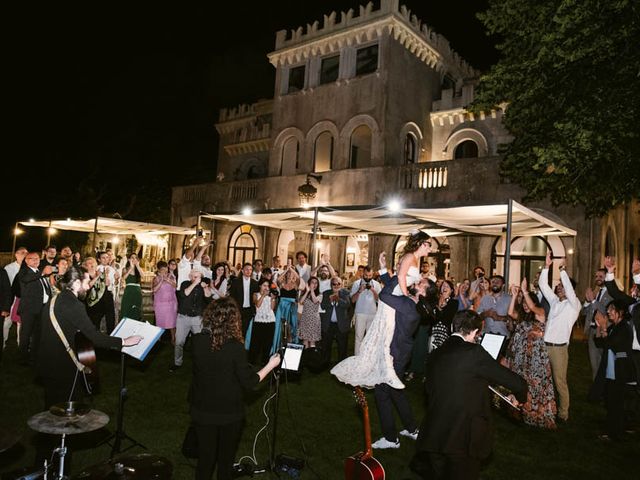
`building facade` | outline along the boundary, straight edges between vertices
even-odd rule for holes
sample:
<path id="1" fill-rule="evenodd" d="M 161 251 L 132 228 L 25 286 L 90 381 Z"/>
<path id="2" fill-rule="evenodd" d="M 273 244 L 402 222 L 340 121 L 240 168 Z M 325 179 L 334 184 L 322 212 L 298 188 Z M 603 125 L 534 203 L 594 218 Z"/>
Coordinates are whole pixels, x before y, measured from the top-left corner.
<path id="1" fill-rule="evenodd" d="M 237 264 L 257 258 L 290 257 L 298 250 L 311 251 L 311 233 L 203 220 L 199 213 L 236 213 L 246 209 L 268 211 L 300 207 L 299 188 L 310 173 L 322 176 L 314 202 L 315 206 L 381 206 L 393 199 L 415 207 L 441 207 L 505 203 L 510 198 L 520 201 L 526 192 L 500 178 L 498 146 L 511 140 L 502 123 L 503 108 L 475 115 L 465 109 L 473 99 L 479 73 L 454 52 L 445 38 L 433 31 L 396 0 L 382 0 L 376 10 L 371 3 L 354 11 L 326 14 L 322 21 L 276 34 L 275 50 L 267 56 L 276 71 L 273 99 L 221 110 L 216 128 L 220 137 L 217 182 L 173 188 L 172 224 L 186 226 L 200 225 L 217 239 L 212 256 Z M 640 248 L 640 223 L 637 202 L 614 210 L 607 218 L 586 220 L 582 209 L 544 203 L 526 204 L 552 213 L 579 233 L 574 237 L 525 237 L 512 239 L 511 279 L 532 275 L 543 265 L 546 248 L 552 248 L 555 256 L 566 257 L 569 270 L 585 289 L 605 253 L 617 255 L 620 265 L 627 265 Z M 438 248 L 427 261 L 433 274 L 462 280 L 477 264 L 498 272 L 502 271 L 505 237 L 452 236 L 435 238 Z M 384 234 L 330 237 L 318 235 L 316 255 L 327 254 L 340 272 L 351 272 L 360 264 L 372 264 L 382 250 L 390 254 L 402 247 L 403 238 Z M 173 244 L 174 255 L 185 245 Z"/>

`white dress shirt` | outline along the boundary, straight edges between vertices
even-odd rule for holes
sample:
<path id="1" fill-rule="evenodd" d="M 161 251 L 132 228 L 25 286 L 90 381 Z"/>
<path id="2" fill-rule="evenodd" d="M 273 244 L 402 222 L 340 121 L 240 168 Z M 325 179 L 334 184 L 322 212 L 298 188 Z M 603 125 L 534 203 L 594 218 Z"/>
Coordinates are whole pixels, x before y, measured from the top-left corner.
<path id="1" fill-rule="evenodd" d="M 380 283 L 372 279 L 370 282 L 371 288 L 369 289 L 364 289 L 360 294 L 355 304 L 354 314 L 360 314 L 375 315 L 377 308 L 377 303 L 372 292 L 375 291 L 378 295 L 382 289 Z M 358 293 L 361 285 L 364 281 L 362 278 L 353 283 L 350 296 L 353 297 Z"/>
<path id="2" fill-rule="evenodd" d="M 249 308 L 251 305 L 250 288 L 252 279 L 243 275 L 242 277 L 243 281 L 243 296 L 244 294 L 242 308 Z"/>
<path id="3" fill-rule="evenodd" d="M 306 282 L 309 280 L 311 272 L 311 268 L 309 264 L 305 264 L 304 266 L 300 266 L 299 264 L 296 264 L 295 268 L 300 277 Z"/>
<path id="4" fill-rule="evenodd" d="M 539 287 L 545 297 L 550 304 L 550 308 L 545 330 L 544 341 L 556 344 L 568 344 L 570 340 L 573 326 L 577 320 L 581 309 L 581 303 L 576 295 L 568 275 L 563 269 L 560 273 L 560 279 L 564 288 L 566 297 L 565 301 L 560 301 L 548 285 L 548 268 L 542 270 L 539 280 Z"/>
<path id="5" fill-rule="evenodd" d="M 10 284 L 13 284 L 13 282 L 19 271 L 21 266 L 17 261 L 15 261 L 9 264 L 8 264 L 4 267 L 7 273 L 9 278 Z"/>

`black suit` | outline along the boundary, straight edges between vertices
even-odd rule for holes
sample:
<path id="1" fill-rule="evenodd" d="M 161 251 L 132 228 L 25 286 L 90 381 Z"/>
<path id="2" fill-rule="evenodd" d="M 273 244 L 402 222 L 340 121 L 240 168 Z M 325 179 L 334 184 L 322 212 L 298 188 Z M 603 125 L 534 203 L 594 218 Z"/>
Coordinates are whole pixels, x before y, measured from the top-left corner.
<path id="1" fill-rule="evenodd" d="M 48 302 L 42 313 L 41 340 L 37 356 L 36 366 L 45 388 L 45 408 L 60 402 L 67 401 L 75 379 L 77 367 L 65 349 L 63 344 L 50 319 Z M 98 332 L 87 314 L 85 306 L 72 292 L 66 290 L 57 295 L 54 311 L 59 324 L 69 345 L 75 350 L 75 336 L 78 331 L 82 332 L 96 347 L 108 349 L 120 349 L 122 345 L 122 339 L 113 337 Z M 78 378 L 74 393 L 74 399 L 82 398 L 81 394 L 84 389 L 84 383 Z"/>
<path id="2" fill-rule="evenodd" d="M 20 282 L 20 303 L 18 309 L 18 313 L 21 319 L 20 340 L 20 348 L 22 360 L 26 362 L 30 351 L 33 361 L 37 350 L 40 336 L 40 320 L 44 304 L 44 292 L 51 298 L 51 289 L 47 277 L 43 277 L 39 271 L 34 271 L 29 267 L 20 269 L 17 280 Z"/>
<path id="3" fill-rule="evenodd" d="M 347 356 L 347 352 L 348 334 L 350 330 L 350 319 L 348 315 L 348 310 L 351 304 L 349 291 L 345 289 L 340 289 L 338 301 L 334 303 L 330 300 L 330 296 L 333 295 L 333 291 L 327 291 L 323 293 L 321 307 L 324 312 L 320 314 L 321 320 L 322 342 L 323 363 L 328 364 L 330 361 L 333 339 L 335 338 L 338 350 L 338 361 L 344 360 Z M 336 315 L 337 322 L 331 322 L 334 310 Z"/>
<path id="4" fill-rule="evenodd" d="M 242 318 L 242 327 L 243 335 L 246 335 L 247 330 L 251 319 L 255 316 L 256 309 L 253 300 L 253 294 L 259 292 L 259 288 L 258 283 L 254 280 L 250 278 L 249 287 L 249 307 L 243 309 L 244 297 L 244 287 L 243 274 L 233 279 L 230 286 L 229 291 L 230 296 L 237 302 L 241 312 Z"/>
<path id="5" fill-rule="evenodd" d="M 394 333 L 390 346 L 390 352 L 393 358 L 394 370 L 399 378 L 403 377 L 407 365 L 411 357 L 414 341 L 413 336 L 419 325 L 421 317 L 417 309 L 416 303 L 407 296 L 396 296 L 391 294 L 398 283 L 397 276 L 391 277 L 386 273 L 379 278 L 385 284 L 378 298 L 396 311 Z M 393 407 L 397 409 L 402 423 L 405 429 L 410 432 L 415 432 L 417 424 L 404 389 L 395 389 L 387 384 L 380 384 L 375 386 L 374 392 L 383 435 L 390 443 L 398 440 Z"/>
<path id="6" fill-rule="evenodd" d="M 615 281 L 606 281 L 605 284 L 608 294 L 615 300 L 621 300 L 627 303 L 631 312 L 631 324 L 635 331 L 636 339 L 640 344 L 640 300 L 636 300 L 632 297 L 619 290 L 619 289 Z M 631 354 L 635 369 L 638 375 L 640 376 L 640 351 L 632 350 Z"/>
<path id="7" fill-rule="evenodd" d="M 480 345 L 464 341 L 460 336 L 454 335 L 428 357 L 426 365 L 426 378 L 427 412 L 420 429 L 417 445 L 417 453 L 411 468 L 429 478 L 451 478 L 470 479 L 477 478 L 481 459 L 487 457 L 491 450 L 491 413 L 489 385 L 502 385 L 512 391 L 521 403 L 527 400 L 527 384 L 523 378 L 496 362 Z"/>

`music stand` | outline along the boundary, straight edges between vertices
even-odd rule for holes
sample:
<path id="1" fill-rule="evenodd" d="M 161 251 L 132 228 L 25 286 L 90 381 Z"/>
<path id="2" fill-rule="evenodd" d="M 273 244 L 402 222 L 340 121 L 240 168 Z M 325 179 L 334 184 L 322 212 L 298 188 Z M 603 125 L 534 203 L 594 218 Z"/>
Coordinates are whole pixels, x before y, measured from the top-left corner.
<path id="1" fill-rule="evenodd" d="M 126 385 L 126 354 L 121 352 L 120 386 L 116 428 L 115 432 L 105 439 L 98 445 L 107 444 L 112 446 L 111 454 L 110 457 L 112 458 L 116 455 L 135 447 L 139 446 L 146 450 L 148 448 L 127 434 L 124 430 L 124 408 L 125 402 L 128 396 L 128 391 Z M 127 440 L 132 443 L 126 449 L 121 449 L 122 441 Z"/>

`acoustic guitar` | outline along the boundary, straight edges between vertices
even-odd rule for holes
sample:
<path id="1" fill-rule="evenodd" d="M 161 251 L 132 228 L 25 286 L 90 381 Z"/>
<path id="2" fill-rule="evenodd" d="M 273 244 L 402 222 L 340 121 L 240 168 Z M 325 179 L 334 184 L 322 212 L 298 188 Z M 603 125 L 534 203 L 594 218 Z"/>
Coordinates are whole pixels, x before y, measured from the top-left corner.
<path id="1" fill-rule="evenodd" d="M 365 444 L 365 451 L 357 453 L 345 459 L 345 480 L 385 480 L 385 471 L 381 463 L 372 456 L 371 437 L 368 407 L 365 395 L 360 387 L 355 387 L 354 394 L 356 401 L 362 410 Z"/>
<path id="2" fill-rule="evenodd" d="M 81 331 L 77 331 L 75 335 L 75 351 L 78 361 L 87 367 L 84 370 L 86 380 L 91 390 L 93 390 L 98 387 L 99 382 L 99 378 L 97 366 L 97 359 L 95 349 L 93 344 Z"/>

